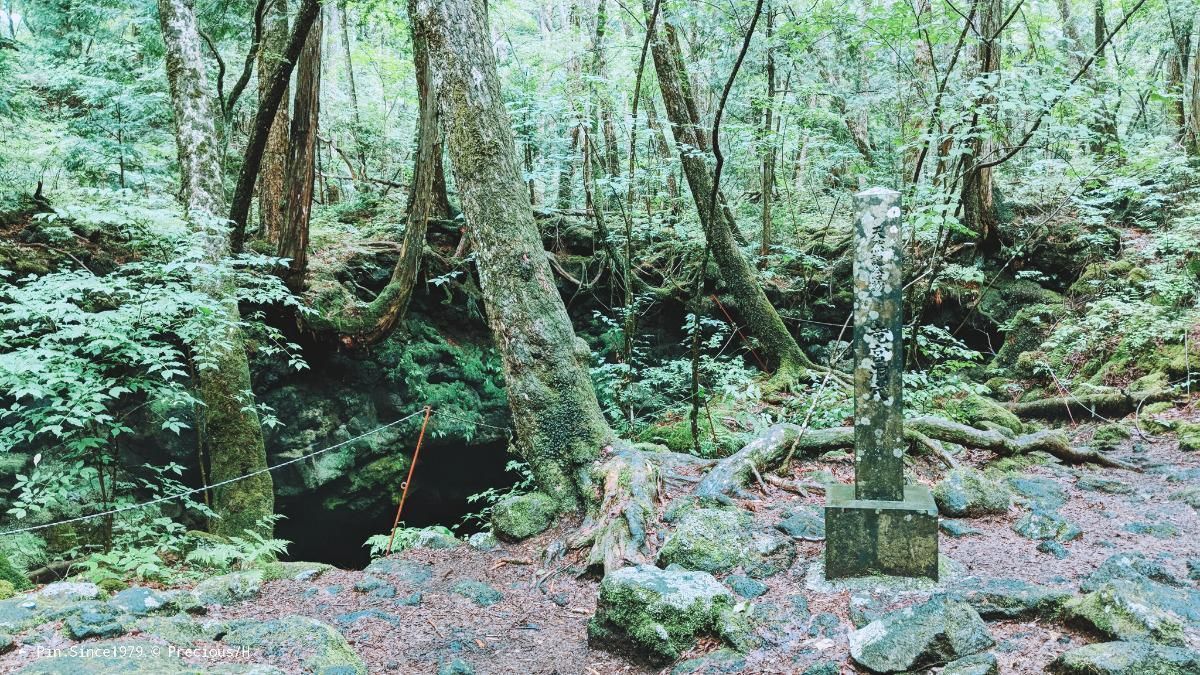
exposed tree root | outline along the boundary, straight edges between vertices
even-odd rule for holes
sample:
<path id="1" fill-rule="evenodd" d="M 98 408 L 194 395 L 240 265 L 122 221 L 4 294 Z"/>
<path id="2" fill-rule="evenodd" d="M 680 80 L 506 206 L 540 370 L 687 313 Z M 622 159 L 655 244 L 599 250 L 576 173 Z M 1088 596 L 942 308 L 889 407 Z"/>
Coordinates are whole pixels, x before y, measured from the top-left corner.
<path id="1" fill-rule="evenodd" d="M 755 470 L 764 472 L 773 470 L 797 454 L 811 454 L 853 447 L 853 427 L 802 430 L 799 425 L 778 423 L 734 454 L 718 462 L 698 484 L 696 494 L 702 496 L 749 496 L 741 489 L 749 483 Z M 1045 452 L 1067 463 L 1095 463 L 1107 467 L 1138 470 L 1135 466 L 1093 451 L 1072 448 L 1065 434 L 1055 430 L 1048 430 L 1012 437 L 995 430 L 983 430 L 937 417 L 924 417 L 905 421 L 906 437 L 927 447 L 934 447 L 946 442 L 992 451 L 1001 456 L 1015 456 L 1037 451 Z"/>
<path id="2" fill-rule="evenodd" d="M 628 565 L 644 564 L 652 559 L 653 554 L 647 534 L 656 516 L 656 506 L 663 491 L 658 467 L 651 459 L 650 455 L 662 455 L 667 453 L 649 453 L 628 445 L 614 447 L 611 456 L 590 471 L 600 490 L 597 506 L 591 510 L 579 530 L 569 543 L 570 549 L 591 546 L 586 563 L 589 571 L 606 573 Z"/>
<path id="3" fill-rule="evenodd" d="M 1033 401 L 1008 404 L 1007 408 L 1019 417 L 1055 420 L 1098 418 L 1120 418 L 1136 411 L 1143 405 L 1148 403 L 1171 400 L 1174 394 L 1170 389 L 1147 392 L 1121 392 L 1050 398 Z"/>

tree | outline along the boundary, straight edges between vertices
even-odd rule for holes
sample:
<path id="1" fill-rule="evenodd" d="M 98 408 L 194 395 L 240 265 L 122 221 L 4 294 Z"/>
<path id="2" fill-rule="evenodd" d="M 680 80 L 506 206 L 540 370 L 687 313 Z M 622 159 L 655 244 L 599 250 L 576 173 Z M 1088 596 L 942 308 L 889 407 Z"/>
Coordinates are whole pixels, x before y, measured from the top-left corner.
<path id="1" fill-rule="evenodd" d="M 434 94 L 430 87 L 432 66 L 429 59 L 425 36 L 415 24 L 411 29 L 411 35 L 417 93 L 418 112 L 416 134 L 417 149 L 414 164 L 412 185 L 409 194 L 407 210 L 410 226 L 414 221 L 432 218 L 451 218 L 452 211 L 447 194 L 439 116 Z M 415 0 L 408 0 L 408 10 L 410 17 L 414 15 Z"/>
<path id="2" fill-rule="evenodd" d="M 484 0 L 417 0 L 414 19 L 427 39 L 430 62 L 440 64 L 434 71 L 433 83 L 448 134 L 447 147 L 476 259 L 489 325 L 502 359 L 507 392 L 517 436 L 516 447 L 531 467 L 540 486 L 564 509 L 575 509 L 584 504 L 581 475 L 613 437 L 599 407 L 588 371 L 589 349 L 575 335 L 563 302 L 557 291 L 518 164 L 512 126 L 504 107 L 488 25 Z"/>
<path id="3" fill-rule="evenodd" d="M 261 236 L 269 242 L 278 243 L 279 234 L 284 228 L 285 179 L 289 142 L 289 112 L 287 106 L 278 105 L 272 120 L 264 149 L 262 170 L 258 196 Z M 265 15 L 263 19 L 262 40 L 258 55 L 259 91 L 259 106 L 268 101 L 269 74 L 275 70 L 283 59 L 288 40 L 287 0 L 266 0 Z M 288 88 L 285 83 L 283 99 L 288 97 Z"/>
<path id="4" fill-rule="evenodd" d="M 977 75 L 987 93 L 980 100 L 972 116 L 972 134 L 967 144 L 968 155 L 963 158 L 964 167 L 960 197 L 963 224 L 975 232 L 984 249 L 997 250 L 999 246 L 998 231 L 998 215 L 994 197 L 993 168 L 982 163 L 992 155 L 995 145 L 991 140 L 987 120 L 996 104 L 995 97 L 989 92 L 995 87 L 994 76 L 999 70 L 1001 53 L 999 35 L 1002 30 L 1003 12 L 1002 0 L 979 0 L 977 30 L 980 42 L 976 49 Z"/>
<path id="5" fill-rule="evenodd" d="M 299 62 L 287 160 L 285 188 L 286 200 L 284 228 L 278 235 L 278 252 L 280 257 L 290 259 L 284 281 L 294 291 L 302 290 L 307 266 L 307 253 L 316 164 L 316 150 L 320 113 L 323 22 L 319 13 L 310 30 Z"/>
<path id="6" fill-rule="evenodd" d="M 239 312 L 232 278 L 220 268 L 229 251 L 228 231 L 220 216 L 225 210 L 214 112 L 208 89 L 207 75 L 201 56 L 199 30 L 190 0 L 158 0 L 159 17 L 166 50 L 166 70 L 174 109 L 183 206 L 196 231 L 199 260 L 212 270 L 196 281 L 200 289 L 218 299 L 220 305 L 214 308 L 223 323 L 203 352 L 197 373 L 199 396 L 204 405 L 200 415 L 202 438 L 209 459 L 211 480 L 214 484 L 265 469 L 266 455 L 262 432 L 251 392 L 249 366 L 239 325 Z M 254 527 L 274 511 L 273 482 L 268 471 L 214 489 L 214 509 L 220 517 L 211 527 L 215 533 L 233 535 Z"/>

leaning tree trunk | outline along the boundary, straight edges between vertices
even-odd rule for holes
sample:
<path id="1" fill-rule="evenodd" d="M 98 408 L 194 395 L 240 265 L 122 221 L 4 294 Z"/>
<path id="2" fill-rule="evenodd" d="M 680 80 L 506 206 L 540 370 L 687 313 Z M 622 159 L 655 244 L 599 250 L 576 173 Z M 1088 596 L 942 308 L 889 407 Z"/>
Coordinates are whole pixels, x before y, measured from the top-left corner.
<path id="1" fill-rule="evenodd" d="M 412 184 L 408 199 L 407 210 L 410 228 L 415 219 L 449 219 L 453 214 L 448 198 L 443 159 L 443 148 L 436 97 L 430 86 L 432 65 L 429 60 L 426 36 L 414 25 L 411 29 L 415 76 L 417 87 L 418 111 L 416 135 L 417 145 Z M 408 0 L 408 12 L 410 17 L 414 16 L 416 0 Z"/>
<path id="2" fill-rule="evenodd" d="M 427 40 L 430 62 L 439 64 L 433 71 L 433 84 L 448 133 L 447 145 L 478 268 L 489 324 L 502 357 L 507 394 L 516 428 L 518 450 L 531 467 L 540 487 L 552 496 L 562 509 L 577 509 L 585 499 L 579 483 L 612 435 L 601 413 L 588 372 L 589 350 L 575 335 L 547 261 L 517 160 L 511 123 L 504 107 L 486 15 L 485 0 L 416 0 L 415 19 Z"/>
<path id="3" fill-rule="evenodd" d="M 289 113 L 287 106 L 277 106 L 264 149 L 258 198 L 261 235 L 267 241 L 277 244 L 279 235 L 284 226 L 285 180 L 288 150 Z M 262 44 L 258 53 L 259 93 L 259 105 L 266 100 L 266 75 L 274 70 L 282 58 L 288 39 L 287 0 L 268 0 L 262 28 Z M 286 84 L 283 96 L 287 97 Z"/>
<path id="4" fill-rule="evenodd" d="M 758 339 L 767 357 L 777 368 L 778 382 L 788 382 L 815 367 L 802 351 L 759 284 L 753 269 L 743 255 L 733 234 L 728 216 L 712 218 L 709 209 L 712 186 L 712 177 L 703 157 L 696 149 L 707 147 L 707 139 L 699 130 L 689 106 L 688 88 L 686 72 L 676 67 L 683 59 L 676 51 L 664 28 L 652 37 L 651 49 L 661 93 L 676 142 L 679 147 L 680 160 L 697 208 L 708 246 L 737 305 L 752 334 Z M 651 0 L 643 0 L 648 17 L 653 11 Z"/>
<path id="5" fill-rule="evenodd" d="M 222 322 L 220 329 L 197 347 L 199 397 L 204 404 L 201 414 L 204 446 L 209 456 L 211 481 L 217 483 L 264 469 L 267 465 L 261 426 L 252 400 L 249 368 L 240 327 L 236 293 L 232 276 L 221 272 L 222 259 L 228 254 L 229 242 L 223 220 L 224 200 L 214 118 L 201 51 L 197 22 L 190 0 L 158 0 L 160 22 L 166 47 L 166 67 L 175 116 L 177 145 L 182 184 L 182 197 L 188 216 L 198 231 L 199 258 L 212 270 L 197 279 L 197 285 L 216 300 L 215 320 Z M 233 535 L 250 529 L 274 512 L 273 481 L 268 471 L 215 489 L 213 506 L 219 518 L 211 527 L 215 533 Z"/>
<path id="6" fill-rule="evenodd" d="M 322 55 L 323 20 L 319 15 L 310 29 L 298 66 L 287 162 L 286 192 L 287 196 L 285 226 L 278 239 L 278 255 L 290 260 L 284 278 L 289 288 L 297 292 L 303 289 L 307 263 L 307 253 L 315 177 L 316 145 L 319 127 Z"/>

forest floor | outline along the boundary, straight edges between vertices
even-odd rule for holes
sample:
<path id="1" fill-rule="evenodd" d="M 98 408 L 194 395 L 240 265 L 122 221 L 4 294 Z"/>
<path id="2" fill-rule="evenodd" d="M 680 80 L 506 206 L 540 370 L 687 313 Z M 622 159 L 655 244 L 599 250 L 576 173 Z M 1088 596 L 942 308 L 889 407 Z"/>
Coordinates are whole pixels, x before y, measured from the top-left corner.
<path id="1" fill-rule="evenodd" d="M 571 534 L 571 522 L 529 540 L 485 551 L 466 546 L 449 549 L 415 549 L 374 562 L 366 571 L 337 570 L 264 583 L 255 599 L 210 609 L 196 622 L 211 626 L 240 619 L 263 622 L 299 614 L 335 627 L 372 672 L 425 673 L 689 673 L 693 672 L 800 673 L 818 663 L 830 663 L 823 672 L 860 672 L 849 658 L 847 637 L 856 625 L 887 610 L 922 601 L 932 593 L 954 589 L 957 578 L 970 576 L 1024 580 L 1079 592 L 1079 583 L 1115 553 L 1140 553 L 1161 563 L 1180 579 L 1188 578 L 1187 560 L 1200 559 L 1200 512 L 1174 497 L 1181 489 L 1200 487 L 1200 453 L 1182 452 L 1173 433 L 1128 440 L 1110 452 L 1143 468 L 1144 472 L 1066 466 L 1042 460 L 1014 469 L 1011 478 L 1026 478 L 1028 499 L 1057 501 L 1057 511 L 1083 533 L 1065 544 L 1065 558 L 1037 550 L 1039 542 L 1019 536 L 1012 528 L 1029 506 L 1020 495 L 1006 514 L 960 520 L 977 532 L 960 537 L 941 533 L 941 549 L 955 573 L 936 588 L 835 590 L 817 582 L 813 565 L 823 557 L 823 542 L 797 539 L 797 558 L 788 570 L 762 580 L 768 590 L 753 601 L 760 647 L 738 658 L 726 652 L 704 659 L 720 647 L 716 638 L 704 638 L 673 667 L 653 668 L 589 646 L 586 625 L 597 604 L 598 583 L 579 575 L 580 551 L 543 565 L 544 550 Z M 1102 639 L 1046 619 L 988 622 L 1001 673 L 1038 673 L 1061 652 Z M 29 672 L 56 672 L 48 661 L 40 671 L 36 660 L 50 648 L 77 645 L 98 646 L 138 637 L 163 646 L 171 636 L 140 624 L 120 639 L 71 643 L 61 636 L 62 622 L 53 621 L 15 632 L 17 647 L 0 657 L 0 672 L 12 672 L 33 664 Z M 222 651 L 218 630 L 211 629 L 209 642 L 202 636 L 190 644 L 202 650 L 181 655 L 185 662 L 207 669 L 233 663 L 257 663 L 292 672 L 316 669 L 301 647 Z M 767 486 L 755 500 L 738 500 L 760 525 L 775 526 L 789 513 L 823 504 L 819 492 L 804 497 Z M 793 476 L 810 480 L 826 471 L 847 483 L 853 478 L 850 459 L 836 456 L 793 463 Z M 921 459 L 913 467 L 918 480 L 932 484 L 941 473 Z M 963 457 L 964 463 L 981 466 L 993 457 L 973 450 Z M 1082 424 L 1072 429 L 1077 442 L 1086 443 L 1094 427 Z M 1200 638 L 1193 630 L 1185 636 L 1193 649 Z M 1186 418 L 1200 415 L 1180 410 L 1170 414 Z"/>

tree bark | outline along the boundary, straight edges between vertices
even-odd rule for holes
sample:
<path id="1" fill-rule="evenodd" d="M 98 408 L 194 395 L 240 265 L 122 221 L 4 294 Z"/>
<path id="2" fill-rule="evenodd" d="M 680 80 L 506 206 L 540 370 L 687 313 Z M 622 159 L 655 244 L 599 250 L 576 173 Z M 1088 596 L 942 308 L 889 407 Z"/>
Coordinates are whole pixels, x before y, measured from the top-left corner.
<path id="1" fill-rule="evenodd" d="M 775 183 L 775 170 L 776 150 L 773 132 L 774 128 L 774 105 L 776 82 L 774 51 L 772 44 L 775 12 L 773 7 L 767 10 L 766 30 L 767 50 L 765 70 L 767 90 L 761 139 L 763 146 L 760 152 L 762 156 L 761 192 L 762 206 L 761 225 L 760 266 L 765 267 L 773 236 L 772 205 Z"/>
<path id="2" fill-rule="evenodd" d="M 754 271 L 740 250 L 730 225 L 730 216 L 710 218 L 708 201 L 711 197 L 712 177 L 703 157 L 696 149 L 707 149 L 708 141 L 699 131 L 689 101 L 686 72 L 677 69 L 682 60 L 669 38 L 671 27 L 670 21 L 662 21 L 663 31 L 656 31 L 650 45 L 660 90 L 679 152 L 681 164 L 696 206 L 708 246 L 725 282 L 752 334 L 757 338 L 770 362 L 777 370 L 778 383 L 787 383 L 815 367 L 799 347 L 757 281 Z M 643 0 L 646 17 L 652 13 L 652 0 Z"/>
<path id="3" fill-rule="evenodd" d="M 412 186 L 409 193 L 407 209 L 410 224 L 417 218 L 449 219 L 454 214 L 448 198 L 443 158 L 443 147 L 436 94 L 431 88 L 431 77 L 432 65 L 429 60 L 426 36 L 414 24 L 411 33 L 418 101 L 418 114 L 416 134 L 417 143 Z M 408 10 L 410 17 L 415 16 L 416 0 L 408 0 Z"/>
<path id="4" fill-rule="evenodd" d="M 289 141 L 289 114 L 287 105 L 281 105 L 277 108 L 269 130 L 263 156 L 261 181 L 258 195 L 259 213 L 262 238 L 275 245 L 284 226 L 285 178 Z M 288 41 L 287 0 L 267 0 L 262 32 L 262 42 L 258 54 L 259 92 L 259 106 L 263 105 L 267 95 L 266 87 L 268 76 L 279 65 Z M 288 96 L 288 88 L 285 83 L 283 98 Z"/>
<path id="5" fill-rule="evenodd" d="M 174 112 L 182 185 L 181 196 L 189 218 L 197 232 L 198 258 L 213 270 L 197 280 L 197 286 L 216 300 L 215 317 L 221 327 L 203 344 L 197 345 L 197 374 L 199 397 L 204 403 L 200 416 L 201 437 L 209 459 L 211 480 L 216 483 L 263 470 L 267 465 L 262 432 L 252 396 L 249 369 L 243 341 L 233 278 L 220 267 L 229 250 L 228 233 L 220 217 L 225 208 L 214 113 L 201 52 L 197 22 L 190 0 L 158 0 L 160 23 L 166 47 L 166 67 Z M 235 535 L 252 528 L 274 512 L 273 481 L 268 471 L 215 489 L 213 507 L 219 518 L 211 527 L 216 534 Z"/>
<path id="6" fill-rule="evenodd" d="M 317 141 L 319 125 L 322 60 L 323 19 L 319 15 L 310 29 L 298 66 L 287 162 L 285 228 L 278 238 L 278 256 L 290 260 L 283 280 L 296 293 L 303 289 L 306 270 L 310 220 L 314 193 Z"/>
<path id="7" fill-rule="evenodd" d="M 975 133 L 968 143 L 969 155 L 963 159 L 967 162 L 960 195 L 963 224 L 976 233 L 982 251 L 994 252 L 999 249 L 998 215 L 994 199 L 993 168 L 981 165 L 995 149 L 994 141 L 985 137 L 986 132 L 978 120 L 984 114 L 990 115 L 996 102 L 995 98 L 990 92 L 978 103 L 984 109 L 975 113 L 973 123 Z M 998 32 L 1004 19 L 1003 0 L 979 0 L 978 32 L 980 36 L 980 43 L 976 49 L 978 76 L 985 77 L 999 70 L 1001 50 Z M 989 90 L 995 85 L 985 84 Z"/>
<path id="8" fill-rule="evenodd" d="M 511 123 L 504 107 L 483 0 L 416 0 L 416 18 L 427 38 L 430 62 L 435 64 L 433 83 L 448 132 L 447 145 L 477 263 L 489 324 L 502 357 L 508 399 L 512 410 L 519 452 L 530 466 L 540 487 L 563 509 L 577 509 L 584 501 L 587 470 L 612 435 L 599 407 L 588 371 L 590 350 L 575 334 L 552 276 L 518 165 Z"/>
<path id="9" fill-rule="evenodd" d="M 242 251 L 253 192 L 262 163 L 264 151 L 277 110 L 283 99 L 295 63 L 306 42 L 307 34 L 320 9 L 320 0 L 302 0 L 281 59 L 270 75 L 260 97 L 260 105 L 253 122 L 230 209 L 229 219 L 232 223 L 230 242 L 231 251 L 237 253 Z"/>

